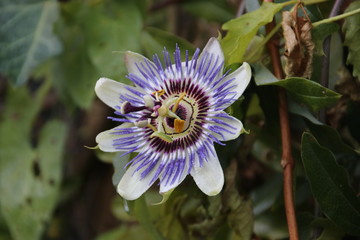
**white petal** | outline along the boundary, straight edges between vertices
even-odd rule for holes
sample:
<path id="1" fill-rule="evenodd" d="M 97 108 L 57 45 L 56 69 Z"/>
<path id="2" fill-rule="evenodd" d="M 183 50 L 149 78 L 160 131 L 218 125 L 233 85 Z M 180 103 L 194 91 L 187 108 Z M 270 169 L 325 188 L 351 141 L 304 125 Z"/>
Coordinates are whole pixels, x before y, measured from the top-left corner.
<path id="1" fill-rule="evenodd" d="M 162 181 L 163 177 L 164 178 L 163 174 L 161 174 L 160 179 L 161 179 L 160 184 L 160 194 L 162 194 L 171 190 L 177 187 L 185 178 L 188 174 L 188 164 L 189 160 L 187 159 L 186 158 L 184 167 L 183 167 L 181 175 L 177 178 L 177 180 L 172 183 L 172 181 L 170 180 L 167 185 L 166 182 L 167 184 L 166 180 Z M 183 153 L 182 151 L 181 153 Z M 172 161 L 171 159 L 170 161 Z M 164 171 L 163 172 L 164 174 Z"/>
<path id="2" fill-rule="evenodd" d="M 133 124 L 129 123 L 124 123 L 119 126 L 115 128 L 99 133 L 96 137 L 96 142 L 97 142 L 100 149 L 101 150 L 105 152 L 116 152 L 123 151 L 125 150 L 120 150 L 114 146 L 114 140 L 127 137 L 132 136 L 140 133 L 120 134 L 114 134 L 114 132 L 118 131 L 115 129 L 124 128 L 128 128 L 133 126 Z M 141 141 L 140 141 L 135 144 L 128 146 L 130 145 L 126 146 L 129 147 L 137 145 L 141 143 Z"/>
<path id="3" fill-rule="evenodd" d="M 148 74 L 150 73 L 150 77 L 151 81 L 145 81 L 149 84 L 154 87 L 158 87 L 159 86 L 155 86 L 160 84 L 159 80 L 161 79 L 158 73 L 157 68 L 154 63 L 147 58 L 143 56 L 140 54 L 129 51 L 128 50 L 125 54 L 125 64 L 127 68 L 129 74 L 133 74 L 142 79 L 147 79 L 139 69 L 140 66 L 143 72 L 146 68 L 148 71 L 143 73 Z"/>
<path id="4" fill-rule="evenodd" d="M 120 106 L 123 102 L 120 98 L 121 94 L 122 95 L 124 96 L 129 95 L 142 101 L 142 100 L 141 96 L 137 95 L 132 92 L 131 92 L 127 89 L 131 89 L 135 91 L 135 92 L 139 92 L 143 94 L 147 94 L 145 92 L 140 89 L 127 85 L 121 83 L 110 79 L 104 78 L 100 78 L 97 82 L 95 87 L 95 91 L 100 100 L 102 101 L 109 106 L 116 110 L 120 110 L 115 106 Z"/>
<path id="5" fill-rule="evenodd" d="M 211 134 L 221 141 L 226 141 L 236 139 L 240 134 L 243 128 L 243 125 L 241 121 L 234 117 L 229 115 L 222 111 L 218 114 L 220 115 L 214 115 L 217 117 L 209 117 L 209 122 L 211 122 L 209 128 L 215 128 L 212 130 L 210 129 L 212 133 Z"/>
<path id="6" fill-rule="evenodd" d="M 219 63 L 222 63 L 224 60 L 224 55 L 219 42 L 216 38 L 212 37 L 213 38 L 210 38 L 208 42 L 204 48 L 202 52 L 202 56 L 205 52 L 207 52 L 213 55 L 213 59 L 219 58 Z M 200 57 L 201 59 L 201 56 Z M 221 73 L 222 75 L 222 72 Z"/>
<path id="7" fill-rule="evenodd" d="M 250 65 L 248 63 L 244 62 L 239 68 L 227 76 L 218 83 L 215 87 L 220 86 L 224 83 L 225 83 L 231 79 L 235 78 L 234 79 L 229 85 L 229 86 L 234 85 L 234 88 L 231 89 L 232 92 L 236 92 L 236 94 L 233 98 L 233 101 L 223 105 L 222 108 L 224 109 L 229 106 L 236 100 L 240 97 L 248 85 L 250 81 L 252 73 Z"/>
<path id="8" fill-rule="evenodd" d="M 199 67 L 203 57 L 208 56 L 208 62 L 211 58 L 212 61 L 210 66 L 209 69 L 217 69 L 221 63 L 222 65 L 224 61 L 224 55 L 219 42 L 216 38 L 212 37 L 213 38 L 210 38 L 208 42 L 204 48 L 199 58 L 197 67 Z M 218 72 L 216 78 L 220 78 L 223 74 L 223 64 Z"/>
<path id="9" fill-rule="evenodd" d="M 216 195 L 222 190 L 224 183 L 224 174 L 217 156 L 210 155 L 209 159 L 203 161 L 203 166 L 201 167 L 199 166 L 198 159 L 195 163 L 191 172 L 192 177 L 194 178 L 195 182 L 202 192 L 210 196 Z M 212 149 L 214 153 L 216 149 Z"/>
<path id="10" fill-rule="evenodd" d="M 128 51 L 127 51 L 124 56 L 125 58 L 125 62 L 128 72 L 136 75 L 141 76 L 141 74 L 138 69 L 136 65 L 137 64 L 144 63 L 142 62 L 149 61 L 150 63 L 149 59 L 145 57 L 140 54 L 134 52 Z M 152 61 L 151 64 L 153 64 Z"/>
<path id="11" fill-rule="evenodd" d="M 137 171 L 135 171 L 138 166 L 141 162 L 139 164 L 130 166 L 126 171 L 119 183 L 117 187 L 117 192 L 124 198 L 128 200 L 134 200 L 138 198 L 147 190 L 148 190 L 151 185 L 151 182 L 156 172 L 158 166 L 155 166 L 143 179 L 141 176 L 143 169 L 141 169 Z"/>

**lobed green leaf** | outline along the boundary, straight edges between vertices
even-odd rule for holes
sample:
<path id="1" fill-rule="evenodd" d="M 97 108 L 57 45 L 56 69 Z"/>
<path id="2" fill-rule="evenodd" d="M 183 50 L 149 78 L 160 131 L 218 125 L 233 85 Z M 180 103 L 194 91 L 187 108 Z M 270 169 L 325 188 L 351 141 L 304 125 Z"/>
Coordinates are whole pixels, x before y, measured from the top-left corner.
<path id="1" fill-rule="evenodd" d="M 20 85 L 25 83 L 36 66 L 51 57 L 60 53 L 62 49 L 59 40 L 52 32 L 53 24 L 58 19 L 58 6 L 57 1 L 45 1 L 41 0 L 35 1 L 17 0 L 19 1 L 1 1 L 0 6 L 0 36 L 1 41 L 0 48 L 0 72 L 6 76 L 13 85 Z"/>
<path id="2" fill-rule="evenodd" d="M 32 98 L 26 88 L 19 88 L 15 90 L 9 90 L 6 100 L 7 105 L 5 111 L 4 118 L 0 125 L 0 146 L 1 150 L 0 173 L 0 205 L 2 209 L 2 213 L 13 239 L 39 239 L 45 227 L 58 200 L 62 168 L 61 162 L 66 133 L 66 127 L 64 123 L 57 121 L 49 121 L 41 130 L 38 139 L 37 148 L 33 148 L 30 137 L 30 133 L 34 119 L 39 110 L 43 99 L 49 88 L 49 84 L 44 83 L 37 92 L 36 97 Z"/>
<path id="3" fill-rule="evenodd" d="M 264 2 L 259 9 L 249 13 L 243 15 L 235 19 L 229 21 L 223 24 L 222 28 L 228 31 L 225 37 L 221 41 L 222 49 L 223 49 L 227 65 L 243 61 L 243 58 L 247 48 L 261 26 L 263 26 L 268 23 L 271 22 L 274 16 L 279 10 L 283 8 L 284 4 L 279 4 Z"/>

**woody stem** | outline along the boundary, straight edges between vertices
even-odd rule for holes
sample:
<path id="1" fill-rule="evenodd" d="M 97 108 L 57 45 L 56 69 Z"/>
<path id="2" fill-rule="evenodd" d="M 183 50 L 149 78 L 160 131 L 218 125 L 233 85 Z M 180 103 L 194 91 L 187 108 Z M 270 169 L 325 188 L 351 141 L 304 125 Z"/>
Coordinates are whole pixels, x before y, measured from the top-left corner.
<path id="1" fill-rule="evenodd" d="M 288 226 L 289 236 L 290 240 L 299 240 L 298 233 L 296 217 L 294 205 L 293 182 L 293 176 L 294 160 L 292 156 L 291 143 L 291 136 L 289 122 L 288 110 L 288 106 L 286 97 L 286 93 L 284 89 L 279 89 L 278 93 L 279 101 L 279 114 L 281 131 L 282 149 L 283 150 L 281 164 L 283 168 L 283 178 L 285 210 Z M 278 43 L 273 37 L 267 44 L 268 51 L 269 51 L 273 68 L 273 72 L 278 79 L 284 79 L 284 74 L 281 63 L 280 56 L 278 49 Z M 275 26 L 275 21 L 273 21 L 266 25 L 266 32 L 269 33 L 272 31 Z M 272 0 L 263 0 L 267 2 L 272 2 Z"/>

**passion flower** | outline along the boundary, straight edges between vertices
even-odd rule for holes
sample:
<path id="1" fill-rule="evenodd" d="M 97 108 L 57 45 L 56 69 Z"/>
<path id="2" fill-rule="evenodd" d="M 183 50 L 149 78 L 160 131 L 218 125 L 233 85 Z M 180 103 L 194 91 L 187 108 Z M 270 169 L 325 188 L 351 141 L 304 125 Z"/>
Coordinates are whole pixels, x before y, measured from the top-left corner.
<path id="1" fill-rule="evenodd" d="M 173 63 L 168 51 L 164 50 L 164 67 L 157 55 L 153 56 L 153 62 L 141 55 L 131 52 L 126 52 L 125 57 L 126 66 L 129 72 L 127 76 L 136 86 L 130 86 L 105 78 L 100 78 L 97 83 L 95 89 L 97 96 L 106 104 L 114 109 L 117 116 L 110 118 L 121 123 L 118 127 L 98 134 L 96 141 L 101 150 L 107 152 L 123 152 L 127 153 L 138 152 L 137 156 L 128 163 L 128 167 L 117 187 L 118 193 L 127 200 L 133 200 L 139 197 L 159 178 L 160 193 L 164 193 L 173 189 L 181 183 L 189 173 L 193 177 L 198 187 L 207 195 L 217 195 L 221 190 L 224 183 L 224 175 L 214 147 L 214 142 L 223 145 L 222 141 L 227 141 L 237 138 L 243 130 L 242 122 L 223 111 L 240 97 L 251 79 L 251 67 L 246 63 L 230 74 L 223 73 L 224 65 L 224 57 L 219 43 L 216 38 L 211 38 L 205 47 L 202 54 L 198 48 L 190 60 L 187 50 L 185 62 L 181 61 L 180 49 L 176 47 Z"/>

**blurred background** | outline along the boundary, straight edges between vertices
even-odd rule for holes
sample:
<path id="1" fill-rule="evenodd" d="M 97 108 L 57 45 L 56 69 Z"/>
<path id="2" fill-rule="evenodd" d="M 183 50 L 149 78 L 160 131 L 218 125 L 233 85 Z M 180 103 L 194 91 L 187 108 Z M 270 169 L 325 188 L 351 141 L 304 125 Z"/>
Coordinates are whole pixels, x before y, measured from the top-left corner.
<path id="1" fill-rule="evenodd" d="M 250 0 L 83 0 L 0 0 L 0 190 L 0 239 L 75 239 L 96 239 L 100 240 L 125 239 L 284 239 L 288 237 L 282 190 L 281 145 L 276 89 L 272 86 L 257 87 L 253 81 L 243 97 L 229 111 L 244 122 L 244 126 L 250 133 L 216 148 L 226 176 L 226 185 L 221 194 L 215 197 L 204 196 L 190 176 L 175 190 L 166 203 L 154 206 L 162 199 L 155 185 L 138 201 L 125 202 L 118 196 L 114 187 L 121 177 L 124 164 L 131 156 L 119 158 L 119 154 L 103 153 L 96 149 L 95 137 L 99 133 L 116 125 L 106 117 L 114 115 L 112 110 L 95 97 L 94 84 L 102 76 L 129 84 L 122 54 L 128 50 L 140 53 L 151 59 L 156 52 L 160 55 L 164 47 L 172 53 L 176 44 L 192 53 L 197 47 L 202 48 L 210 38 L 226 34 L 222 27 L 225 22 L 260 8 L 261 2 Z M 353 66 L 346 63 L 348 49 L 344 44 L 344 35 L 340 30 L 342 22 L 320 32 L 319 42 L 332 33 L 329 88 L 343 94 L 342 99 L 326 111 L 327 125 L 323 125 L 302 105 L 290 100 L 294 156 L 296 160 L 296 204 L 301 239 L 319 239 L 320 232 L 323 239 L 358 239 L 327 218 L 316 204 L 301 161 L 301 133 L 307 128 L 332 151 L 338 163 L 346 169 L 351 185 L 358 194 L 360 173 L 359 154 L 360 130 L 359 125 L 360 85 L 353 72 Z M 311 20 L 317 21 L 327 17 L 335 1 L 327 2 L 306 7 Z M 269 57 L 262 44 L 254 57 L 249 46 L 244 58 L 253 64 L 261 62 L 269 64 Z M 317 44 L 314 66 L 313 80 L 320 83 L 322 52 Z M 262 41 L 265 35 L 265 28 L 261 26 L 252 46 Z M 342 12 L 353 1 L 346 1 L 342 6 Z"/>

